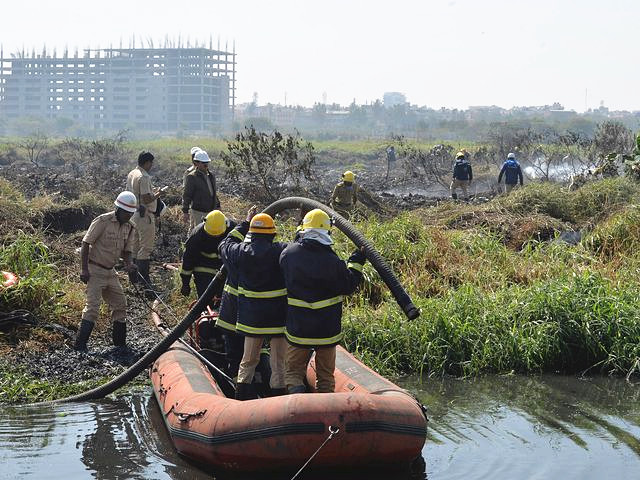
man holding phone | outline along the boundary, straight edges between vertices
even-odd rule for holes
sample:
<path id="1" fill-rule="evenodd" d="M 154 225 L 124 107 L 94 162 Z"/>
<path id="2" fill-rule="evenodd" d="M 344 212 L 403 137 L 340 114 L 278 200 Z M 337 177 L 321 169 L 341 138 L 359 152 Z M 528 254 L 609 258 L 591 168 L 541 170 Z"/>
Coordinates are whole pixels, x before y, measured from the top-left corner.
<path id="1" fill-rule="evenodd" d="M 155 215 L 158 208 L 158 200 L 162 193 L 162 189 L 153 189 L 150 172 L 155 158 L 151 152 L 143 151 L 138 155 L 138 166 L 127 175 L 126 190 L 134 193 L 138 203 L 137 210 L 131 220 L 136 227 L 133 248 L 133 253 L 140 276 L 144 279 L 146 294 L 151 297 L 154 295 L 149 273 L 150 256 L 154 246 L 156 231 Z M 137 283 L 137 272 L 130 275 L 130 282 Z"/>

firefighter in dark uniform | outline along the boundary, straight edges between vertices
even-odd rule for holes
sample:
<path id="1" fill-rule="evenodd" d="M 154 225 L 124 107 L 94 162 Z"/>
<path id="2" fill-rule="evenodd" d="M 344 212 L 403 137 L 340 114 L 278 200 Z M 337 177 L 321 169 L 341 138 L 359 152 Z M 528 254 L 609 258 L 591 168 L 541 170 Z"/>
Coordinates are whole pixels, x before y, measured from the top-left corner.
<path id="1" fill-rule="evenodd" d="M 194 227 L 185 245 L 180 274 L 182 282 L 181 294 L 189 297 L 191 290 L 190 283 L 193 276 L 198 298 L 201 297 L 222 265 L 218 252 L 218 246 L 228 233 L 235 227 L 236 223 L 230 220 L 219 210 L 214 210 L 206 215 L 205 220 Z M 217 329 L 212 321 L 201 324 L 199 328 L 201 341 L 209 348 L 219 350 L 224 344 L 221 330 Z M 213 292 L 209 305 L 214 309 L 216 301 L 221 295 L 223 289 Z"/>
<path id="2" fill-rule="evenodd" d="M 336 345 L 342 340 L 341 321 L 343 296 L 354 292 L 362 280 L 362 271 L 366 258 L 362 250 L 356 250 L 345 264 L 332 249 L 333 241 L 330 234 L 331 223 L 328 215 L 318 208 L 306 213 L 297 240 L 285 249 L 280 256 L 280 265 L 285 280 L 288 308 L 285 332 L 288 343 L 286 359 L 285 381 L 289 393 L 305 393 L 304 381 L 311 354 L 315 350 L 316 379 L 316 390 L 321 393 L 332 393 L 335 388 L 335 376 Z"/>
<path id="3" fill-rule="evenodd" d="M 236 399 L 243 400 L 254 398 L 255 394 L 251 385 L 256 368 L 259 362 L 264 341 L 268 338 L 271 349 L 270 356 L 271 373 L 270 382 L 272 396 L 286 393 L 284 381 L 284 363 L 286 344 L 284 337 L 284 329 L 287 306 L 286 291 L 283 278 L 278 265 L 280 254 L 288 244 L 274 241 L 276 230 L 272 217 L 263 213 L 254 215 L 258 208 L 253 207 L 248 213 L 247 219 L 235 228 L 240 235 L 233 232 L 221 242 L 219 249 L 222 258 L 229 271 L 237 272 L 238 313 L 236 324 L 236 332 L 244 337 L 244 349 L 238 372 L 236 388 Z M 248 232 L 247 237 L 241 242 L 238 238 Z"/>

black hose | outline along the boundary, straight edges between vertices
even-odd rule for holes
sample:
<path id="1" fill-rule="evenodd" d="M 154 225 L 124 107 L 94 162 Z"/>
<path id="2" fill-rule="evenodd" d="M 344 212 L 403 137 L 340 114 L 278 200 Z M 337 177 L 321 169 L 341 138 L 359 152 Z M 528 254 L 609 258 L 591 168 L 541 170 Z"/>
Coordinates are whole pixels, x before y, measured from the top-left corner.
<path id="1" fill-rule="evenodd" d="M 176 341 L 180 338 L 193 322 L 198 318 L 207 305 L 216 290 L 220 290 L 223 285 L 226 278 L 226 271 L 223 266 L 212 280 L 203 294 L 189 311 L 180 323 L 173 328 L 160 342 L 124 372 L 109 382 L 90 390 L 77 395 L 38 404 L 43 405 L 59 403 L 77 402 L 97 399 L 101 398 L 113 392 L 133 379 L 157 359 Z"/>
<path id="2" fill-rule="evenodd" d="M 335 225 L 358 247 L 364 247 L 366 256 L 390 290 L 398 304 L 406 315 L 408 319 L 412 320 L 416 318 L 420 315 L 419 309 L 412 303 L 411 299 L 396 277 L 387 263 L 380 254 L 376 251 L 371 243 L 347 220 L 332 209 L 317 201 L 301 197 L 289 197 L 276 201 L 269 205 L 263 212 L 272 216 L 285 210 L 292 209 L 304 209 L 309 210 L 317 208 L 322 210 L 334 218 Z"/>

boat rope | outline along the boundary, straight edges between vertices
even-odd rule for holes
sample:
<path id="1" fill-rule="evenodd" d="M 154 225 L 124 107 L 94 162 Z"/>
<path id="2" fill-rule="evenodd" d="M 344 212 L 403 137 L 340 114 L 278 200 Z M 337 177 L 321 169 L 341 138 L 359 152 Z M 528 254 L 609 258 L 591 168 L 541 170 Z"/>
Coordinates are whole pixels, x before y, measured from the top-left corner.
<path id="1" fill-rule="evenodd" d="M 231 385 L 235 390 L 235 383 L 233 379 L 207 359 L 182 338 L 178 338 L 178 341 L 184 346 L 201 361 L 207 365 L 207 366 L 215 371 Z M 167 311 L 173 316 L 176 321 L 180 321 L 177 316 L 173 311 L 153 289 L 148 284 L 139 272 L 138 273 L 147 286 L 147 291 L 152 291 L 155 296 L 157 301 L 162 304 Z M 161 313 L 157 311 L 152 304 L 150 304 L 144 295 L 135 287 L 136 292 L 138 295 L 151 311 L 155 313 L 161 318 Z M 189 338 L 193 341 L 193 338 Z"/>
<path id="2" fill-rule="evenodd" d="M 339 427 L 329 426 L 329 435 L 314 453 L 310 457 L 305 463 L 291 479 L 291 480 L 295 480 L 299 475 L 307 466 L 311 461 L 329 441 L 340 431 Z"/>

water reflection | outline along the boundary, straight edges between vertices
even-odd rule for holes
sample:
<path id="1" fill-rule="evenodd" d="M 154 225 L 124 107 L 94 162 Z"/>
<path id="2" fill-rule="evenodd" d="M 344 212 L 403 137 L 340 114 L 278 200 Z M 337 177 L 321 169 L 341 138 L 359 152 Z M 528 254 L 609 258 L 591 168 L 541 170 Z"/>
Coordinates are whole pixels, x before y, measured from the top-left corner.
<path id="1" fill-rule="evenodd" d="M 640 386 L 610 378 L 577 379 L 568 377 L 547 375 L 539 377 L 488 377 L 471 380 L 425 380 L 422 384 L 416 379 L 405 379 L 404 386 L 415 391 L 429 408 L 429 435 L 423 454 L 427 460 L 428 479 L 449 478 L 599 478 L 638 478 L 640 470 Z"/>

